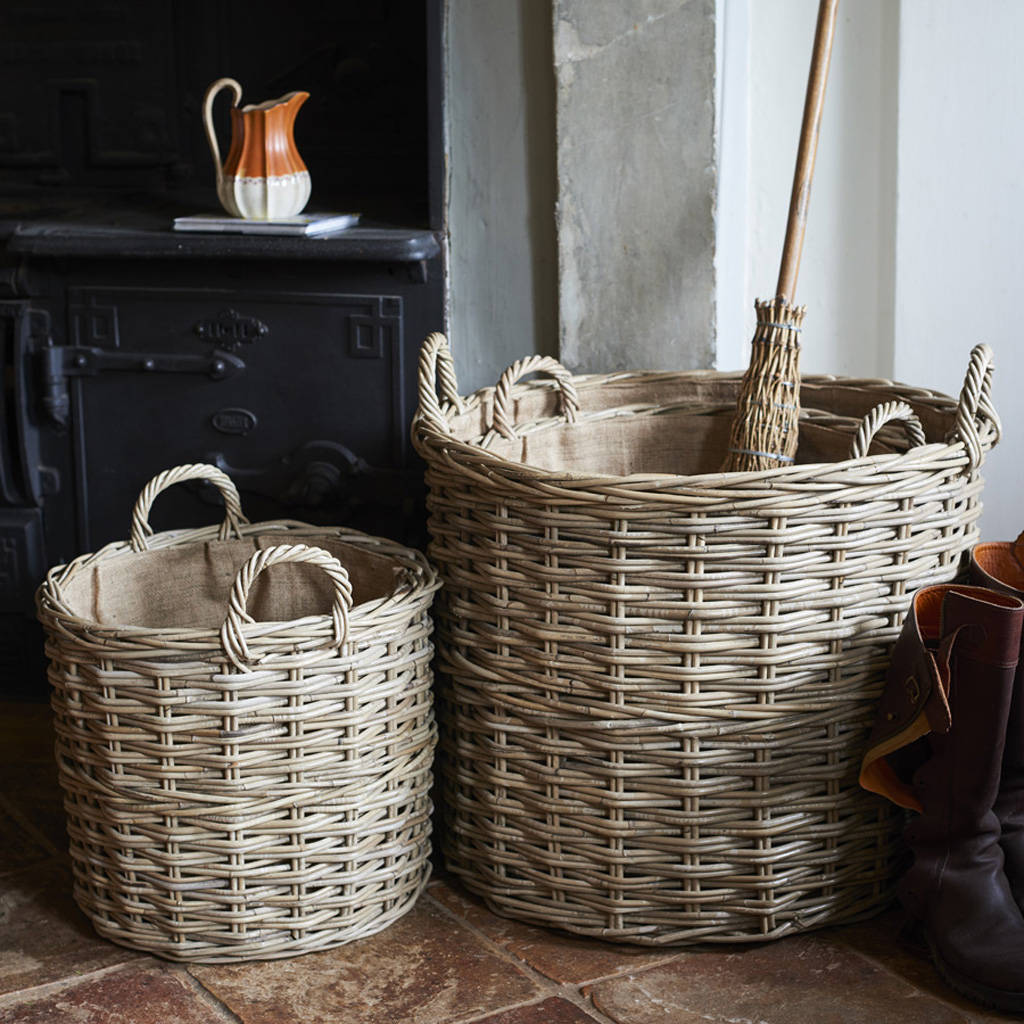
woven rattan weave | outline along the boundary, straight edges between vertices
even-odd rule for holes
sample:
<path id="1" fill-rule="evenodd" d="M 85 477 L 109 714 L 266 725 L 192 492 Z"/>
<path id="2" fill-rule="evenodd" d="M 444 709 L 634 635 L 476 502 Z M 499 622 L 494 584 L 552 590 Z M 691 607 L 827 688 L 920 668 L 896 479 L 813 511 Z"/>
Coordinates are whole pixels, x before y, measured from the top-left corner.
<path id="1" fill-rule="evenodd" d="M 977 539 L 981 462 L 1000 432 L 990 401 L 991 353 L 975 349 L 960 400 L 887 381 L 805 377 L 797 465 L 769 471 L 720 474 L 740 376 L 706 373 L 628 373 L 572 377 L 553 360 L 534 358 L 512 366 L 496 387 L 460 398 L 446 341 L 433 334 L 423 348 L 414 442 L 428 466 L 431 555 L 445 582 L 437 611 L 447 858 L 450 865 L 497 913 L 590 935 L 652 944 L 765 939 L 873 913 L 888 902 L 901 851 L 898 819 L 857 785 L 857 770 L 887 661 L 913 589 L 956 577 L 964 550 Z M 556 381 L 515 382 L 535 369 L 554 374 Z"/>
<path id="2" fill-rule="evenodd" d="M 64 789 L 76 900 L 104 937 L 175 960 L 220 961 L 287 956 L 333 946 L 379 931 L 411 908 L 429 875 L 432 760 L 436 740 L 431 691 L 431 601 L 439 583 L 419 553 L 365 534 L 286 521 L 247 524 L 230 481 L 211 466 L 186 466 L 160 475 L 143 491 L 133 517 L 132 537 L 50 571 L 38 594 L 38 611 L 47 632 L 60 783 Z M 200 477 L 214 481 L 224 494 L 227 516 L 219 527 L 151 534 L 147 521 L 153 497 L 172 482 Z"/>

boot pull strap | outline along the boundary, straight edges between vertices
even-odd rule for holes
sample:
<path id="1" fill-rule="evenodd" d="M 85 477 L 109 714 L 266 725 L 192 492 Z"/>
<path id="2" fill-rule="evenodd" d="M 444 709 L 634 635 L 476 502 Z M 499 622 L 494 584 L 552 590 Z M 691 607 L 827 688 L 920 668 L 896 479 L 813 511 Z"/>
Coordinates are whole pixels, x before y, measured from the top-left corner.
<path id="1" fill-rule="evenodd" d="M 1023 530 L 1014 543 L 1012 548 L 1012 552 L 1023 572 L 1024 570 L 1024 532 Z"/>
<path id="2" fill-rule="evenodd" d="M 925 713 L 932 731 L 941 734 L 948 733 L 952 725 L 952 720 L 949 702 L 952 675 L 950 665 L 953 648 L 960 633 L 967 626 L 961 626 L 944 636 L 938 648 L 934 653 L 928 652 L 928 656 L 934 670 L 933 679 L 936 684 L 932 686 L 925 708 Z"/>
<path id="3" fill-rule="evenodd" d="M 890 755 L 932 732 L 944 734 L 950 731 L 951 718 L 948 698 L 951 678 L 949 659 L 955 635 L 948 637 L 936 652 L 927 648 L 915 624 L 912 632 L 904 630 L 894 649 L 876 719 L 862 762 L 859 780 L 862 787 L 883 796 L 902 807 L 920 812 L 922 806 L 908 779 L 889 759 Z"/>

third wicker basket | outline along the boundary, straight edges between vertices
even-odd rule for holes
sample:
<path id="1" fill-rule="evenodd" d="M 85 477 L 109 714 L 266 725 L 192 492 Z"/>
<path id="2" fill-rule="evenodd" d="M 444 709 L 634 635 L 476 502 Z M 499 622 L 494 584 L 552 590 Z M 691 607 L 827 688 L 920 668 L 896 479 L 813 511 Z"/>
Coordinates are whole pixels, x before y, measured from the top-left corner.
<path id="1" fill-rule="evenodd" d="M 960 399 L 887 381 L 806 376 L 797 464 L 789 468 L 749 473 L 717 473 L 735 407 L 740 376 L 715 373 L 623 373 L 573 377 L 552 359 L 536 357 L 513 365 L 495 387 L 460 397 L 446 340 L 433 334 L 423 348 L 414 442 L 427 464 L 432 558 L 444 581 L 437 619 L 447 860 L 468 886 L 500 914 L 589 935 L 652 944 L 760 940 L 872 914 L 889 901 L 901 853 L 900 822 L 887 806 L 857 787 L 857 769 L 888 659 L 913 589 L 955 578 L 965 550 L 977 540 L 981 462 L 1000 434 L 990 400 L 991 352 L 975 348 Z M 520 384 L 517 378 L 538 369 L 556 378 Z"/>

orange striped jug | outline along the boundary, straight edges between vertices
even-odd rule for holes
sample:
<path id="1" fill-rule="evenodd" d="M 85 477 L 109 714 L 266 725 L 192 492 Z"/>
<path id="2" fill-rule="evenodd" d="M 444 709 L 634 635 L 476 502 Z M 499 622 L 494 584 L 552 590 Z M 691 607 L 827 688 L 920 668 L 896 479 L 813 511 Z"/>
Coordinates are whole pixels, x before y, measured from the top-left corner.
<path id="1" fill-rule="evenodd" d="M 203 111 L 204 124 L 215 167 L 218 199 L 231 216 L 252 220 L 276 220 L 294 216 L 301 212 L 309 199 L 311 188 L 310 175 L 296 148 L 293 131 L 296 114 L 310 94 L 297 90 L 274 100 L 239 107 L 243 89 L 235 79 L 221 78 L 211 84 L 205 93 Z M 231 144 L 223 167 L 212 118 L 213 101 L 223 88 L 229 88 L 235 96 L 231 112 Z"/>

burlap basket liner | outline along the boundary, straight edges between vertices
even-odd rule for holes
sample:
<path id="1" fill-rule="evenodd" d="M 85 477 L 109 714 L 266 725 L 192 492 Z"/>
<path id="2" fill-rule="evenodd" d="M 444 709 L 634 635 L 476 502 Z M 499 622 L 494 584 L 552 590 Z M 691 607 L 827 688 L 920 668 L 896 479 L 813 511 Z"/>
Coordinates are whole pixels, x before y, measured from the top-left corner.
<path id="1" fill-rule="evenodd" d="M 432 765 L 436 736 L 432 703 L 430 603 L 439 583 L 418 552 L 353 531 L 282 521 L 249 525 L 240 514 L 232 484 L 212 467 L 187 466 L 160 475 L 147 500 L 178 479 L 215 479 L 229 506 L 223 526 L 150 535 L 134 526 L 132 544 L 118 543 L 51 571 L 38 594 L 39 615 L 46 629 L 60 781 L 64 791 L 77 901 L 104 937 L 175 960 L 221 961 L 288 956 L 333 946 L 379 931 L 410 909 L 429 878 Z M 225 641 L 229 634 L 241 637 L 244 651 Z"/>
<path id="2" fill-rule="evenodd" d="M 236 540 L 199 540 L 174 547 L 141 552 L 128 559 L 103 559 L 74 573 L 60 589 L 67 612 L 98 626 L 138 626 L 150 629 L 194 628 L 216 633 L 223 623 L 231 589 L 241 567 L 254 552 L 282 543 L 281 533 L 267 532 Z M 285 622 L 310 616 L 326 618 L 331 609 L 332 589 L 329 579 L 310 565 L 286 564 L 258 577 L 251 588 L 248 608 L 254 620 Z M 326 550 L 345 566 L 353 586 L 353 606 L 383 599 L 394 589 L 401 567 L 386 557 L 362 549 L 314 528 L 303 532 L 300 542 Z"/>
<path id="3" fill-rule="evenodd" d="M 866 916 L 887 904 L 902 851 L 894 810 L 857 787 L 857 771 L 892 647 L 914 588 L 953 579 L 977 534 L 982 460 L 1000 433 L 990 401 L 991 353 L 981 345 L 972 355 L 961 400 L 888 381 L 811 377 L 804 380 L 799 453 L 791 469 L 719 474 L 741 377 L 707 372 L 572 376 L 551 359 L 533 358 L 511 366 L 496 387 L 460 397 L 445 340 L 435 334 L 424 345 L 414 443 L 427 464 L 432 559 L 445 583 L 437 610 L 446 855 L 449 866 L 498 913 L 579 933 L 649 944 L 758 940 Z M 539 368 L 557 379 L 516 382 Z"/>

